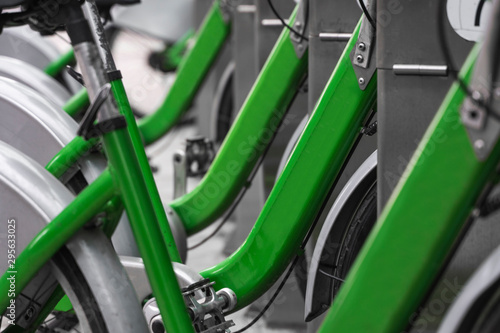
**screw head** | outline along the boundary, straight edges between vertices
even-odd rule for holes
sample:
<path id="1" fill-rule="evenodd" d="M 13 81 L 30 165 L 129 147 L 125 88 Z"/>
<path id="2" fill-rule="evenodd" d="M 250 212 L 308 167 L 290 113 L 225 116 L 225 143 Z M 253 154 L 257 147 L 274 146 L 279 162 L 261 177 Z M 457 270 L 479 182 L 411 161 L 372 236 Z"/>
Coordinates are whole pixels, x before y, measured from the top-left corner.
<path id="1" fill-rule="evenodd" d="M 358 49 L 362 51 L 364 51 L 366 47 L 367 46 L 363 43 L 359 43 L 358 45 Z"/>
<path id="2" fill-rule="evenodd" d="M 302 27 L 302 23 L 300 22 L 296 22 L 295 25 L 295 27 L 300 28 Z"/>
<path id="3" fill-rule="evenodd" d="M 474 144 L 475 149 L 480 150 L 484 149 L 485 143 L 482 139 L 479 139 L 475 141 Z"/>
<path id="4" fill-rule="evenodd" d="M 482 99 L 482 95 L 479 91 L 475 90 L 474 90 L 471 95 L 472 99 L 475 99 L 473 100 L 478 101 Z"/>
<path id="5" fill-rule="evenodd" d="M 365 79 L 361 77 L 361 78 L 358 79 L 358 83 L 361 85 L 364 85 L 365 83 Z"/>
<path id="6" fill-rule="evenodd" d="M 356 59 L 358 63 L 362 63 L 364 59 L 364 57 L 360 54 L 359 53 L 356 57 Z"/>

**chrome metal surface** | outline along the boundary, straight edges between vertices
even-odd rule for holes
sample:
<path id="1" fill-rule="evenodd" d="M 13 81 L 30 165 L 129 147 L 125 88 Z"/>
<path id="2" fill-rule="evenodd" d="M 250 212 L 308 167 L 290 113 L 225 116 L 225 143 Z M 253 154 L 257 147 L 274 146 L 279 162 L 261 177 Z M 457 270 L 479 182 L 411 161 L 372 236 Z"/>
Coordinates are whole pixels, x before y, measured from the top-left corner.
<path id="1" fill-rule="evenodd" d="M 186 194 L 187 190 L 187 173 L 186 154 L 184 150 L 180 149 L 175 152 L 173 157 L 174 173 L 174 199 Z"/>
<path id="2" fill-rule="evenodd" d="M 444 65 L 422 65 L 400 64 L 394 64 L 393 67 L 394 74 L 399 75 L 417 75 L 440 76 L 446 76 L 448 73 L 448 66 Z"/>
<path id="3" fill-rule="evenodd" d="M 186 262 L 188 249 L 187 246 L 187 235 L 182 221 L 175 211 L 168 206 L 164 206 L 169 224 L 171 230 L 178 250 L 182 260 L 182 262 Z"/>
<path id="4" fill-rule="evenodd" d="M 320 40 L 325 41 L 338 41 L 347 42 L 352 36 L 352 34 L 350 33 L 335 33 L 321 32 L 319 35 Z"/>
<path id="5" fill-rule="evenodd" d="M 282 22 L 278 19 L 264 19 L 261 21 L 261 25 L 265 27 L 278 27 L 282 28 L 283 26 Z M 286 18 L 285 21 L 288 25 L 289 22 Z"/>
<path id="6" fill-rule="evenodd" d="M 394 74 L 399 75 L 416 75 L 439 76 L 446 76 L 448 73 L 448 66 L 444 65 L 433 65 L 411 64 L 394 64 L 393 67 Z"/>

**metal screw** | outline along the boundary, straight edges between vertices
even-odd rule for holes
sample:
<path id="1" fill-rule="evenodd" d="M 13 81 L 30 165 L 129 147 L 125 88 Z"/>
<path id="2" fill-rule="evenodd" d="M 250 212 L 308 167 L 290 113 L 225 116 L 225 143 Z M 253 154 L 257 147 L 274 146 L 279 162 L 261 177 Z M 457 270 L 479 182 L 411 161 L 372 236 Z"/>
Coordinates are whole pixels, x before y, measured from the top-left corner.
<path id="1" fill-rule="evenodd" d="M 358 81 L 360 85 L 364 85 L 365 81 L 365 79 L 361 77 L 361 78 L 358 79 Z"/>
<path id="2" fill-rule="evenodd" d="M 359 53 L 356 57 L 356 59 L 358 63 L 362 63 L 364 59 L 364 57 L 360 54 Z"/>
<path id="3" fill-rule="evenodd" d="M 365 44 L 364 43 L 360 43 L 358 46 L 358 49 L 362 51 L 366 50 L 365 49 Z"/>
<path id="4" fill-rule="evenodd" d="M 482 99 L 482 95 L 479 91 L 475 90 L 474 90 L 471 95 L 472 99 L 475 99 L 473 100 L 478 101 Z"/>
<path id="5" fill-rule="evenodd" d="M 475 149 L 480 150 L 484 149 L 485 143 L 483 140 L 479 139 L 475 141 L 474 144 Z"/>
<path id="6" fill-rule="evenodd" d="M 295 24 L 295 28 L 296 27 L 300 29 L 302 25 L 301 22 L 296 22 Z"/>
<path id="7" fill-rule="evenodd" d="M 303 44 L 298 44 L 298 46 L 297 46 L 300 51 L 302 51 L 304 47 Z"/>

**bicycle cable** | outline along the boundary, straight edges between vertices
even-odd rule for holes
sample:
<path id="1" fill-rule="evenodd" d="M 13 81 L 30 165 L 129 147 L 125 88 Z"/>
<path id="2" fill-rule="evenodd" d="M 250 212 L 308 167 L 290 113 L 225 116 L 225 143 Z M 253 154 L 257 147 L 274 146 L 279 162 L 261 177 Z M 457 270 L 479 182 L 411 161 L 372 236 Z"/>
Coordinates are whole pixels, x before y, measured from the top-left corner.
<path id="1" fill-rule="evenodd" d="M 289 25 L 286 22 L 277 11 L 272 2 L 272 0 L 268 0 L 268 3 L 275 16 L 280 20 L 283 26 L 303 39 L 307 41 L 309 41 L 309 39 L 307 37 L 300 33 Z M 308 15 L 305 15 L 305 16 L 306 21 L 308 16 Z M 307 21 L 304 24 L 304 28 L 307 24 Z"/>
<path id="2" fill-rule="evenodd" d="M 251 185 L 257 173 L 259 168 L 270 149 L 270 148 L 276 137 L 281 128 L 283 121 L 288 113 L 290 107 L 288 107 L 284 113 L 280 121 L 276 130 L 273 134 L 270 140 L 267 144 L 265 149 L 246 181 L 245 185 L 239 193 L 237 197 L 229 208 L 222 220 L 212 233 L 196 244 L 187 248 L 190 250 L 197 248 L 208 241 L 210 239 L 217 234 L 229 219 L 239 204 L 243 197 L 246 192 Z M 291 105 L 295 99 L 301 88 L 307 80 L 308 75 L 306 75 L 299 86 L 295 95 L 289 105 Z"/>
<path id="3" fill-rule="evenodd" d="M 300 256 L 305 254 L 297 254 L 290 265 L 284 277 L 271 298 L 266 305 L 252 321 L 241 329 L 232 333 L 242 333 L 255 324 L 265 313 L 273 303 L 281 291 L 295 267 Z M 326 198 L 330 198 L 337 184 L 341 174 L 343 173 L 353 154 L 363 135 L 359 133 L 350 151 L 341 167 L 337 176 L 327 194 Z M 304 253 L 307 244 L 314 231 L 325 208 L 329 200 L 325 198 L 314 220 L 304 238 L 300 247 L 300 252 Z M 365 126 L 369 124 L 375 113 L 373 110 L 365 122 Z M 341 280 L 340 278 L 336 277 L 334 278 Z"/>
<path id="4" fill-rule="evenodd" d="M 371 26 L 375 29 L 376 27 L 376 22 L 371 16 L 369 13 L 367 8 L 364 2 L 364 0 L 358 0 L 358 2 L 362 10 L 364 15 L 365 15 L 369 22 Z"/>

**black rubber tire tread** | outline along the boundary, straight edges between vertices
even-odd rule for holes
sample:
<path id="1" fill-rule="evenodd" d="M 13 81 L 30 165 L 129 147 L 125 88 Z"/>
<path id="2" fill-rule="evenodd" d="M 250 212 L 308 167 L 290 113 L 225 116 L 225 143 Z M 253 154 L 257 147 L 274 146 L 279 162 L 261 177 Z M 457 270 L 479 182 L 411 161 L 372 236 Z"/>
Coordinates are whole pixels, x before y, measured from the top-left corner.
<path id="1" fill-rule="evenodd" d="M 62 273 L 72 287 L 72 289 L 84 311 L 83 315 L 86 317 L 91 327 L 92 333 L 108 333 L 109 331 L 106 324 L 95 297 L 91 289 L 71 253 L 65 246 L 52 258 L 53 262 Z M 83 314 L 77 314 L 77 316 L 81 316 Z"/>
<path id="2" fill-rule="evenodd" d="M 377 197 L 376 182 L 360 201 L 358 207 L 352 216 L 352 218 L 346 229 L 337 259 L 337 266 L 334 275 L 342 279 L 346 277 L 367 238 L 377 219 Z M 336 280 L 334 281 L 333 296 L 335 296 L 343 282 Z"/>

